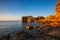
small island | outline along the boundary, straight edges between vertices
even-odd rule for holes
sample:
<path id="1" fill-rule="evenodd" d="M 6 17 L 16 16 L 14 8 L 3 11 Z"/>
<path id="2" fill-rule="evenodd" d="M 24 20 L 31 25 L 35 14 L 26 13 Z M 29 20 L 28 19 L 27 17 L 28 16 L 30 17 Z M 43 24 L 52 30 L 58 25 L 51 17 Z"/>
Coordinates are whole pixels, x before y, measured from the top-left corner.
<path id="1" fill-rule="evenodd" d="M 60 26 L 60 0 L 57 2 L 56 9 L 56 15 L 50 15 L 45 17 L 41 16 L 36 17 L 30 16 L 22 16 L 22 23 L 28 23 L 35 22 L 45 24 L 50 26 L 54 26 L 55 27 Z"/>

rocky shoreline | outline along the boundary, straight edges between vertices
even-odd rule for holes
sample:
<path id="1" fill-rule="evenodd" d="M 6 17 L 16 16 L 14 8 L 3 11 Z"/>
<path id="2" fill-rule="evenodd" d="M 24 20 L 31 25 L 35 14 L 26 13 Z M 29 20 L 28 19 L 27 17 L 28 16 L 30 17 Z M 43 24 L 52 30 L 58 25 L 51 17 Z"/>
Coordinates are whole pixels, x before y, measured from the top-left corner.
<path id="1" fill-rule="evenodd" d="M 2 35 L 4 36 L 0 37 L 0 40 L 60 40 L 60 27 L 44 27 L 40 29 L 41 30 L 37 32 L 35 31 L 36 32 L 34 36 L 34 32 L 32 35 L 29 33 L 27 33 L 32 31 L 30 30 L 26 32 L 22 31 L 15 33 L 13 37 L 10 36 L 10 34 Z"/>
<path id="2" fill-rule="evenodd" d="M 52 27 L 45 27 L 41 29 L 40 32 L 36 33 L 36 35 L 34 36 L 31 35 L 27 32 L 22 31 L 18 33 L 16 33 L 12 39 L 13 40 L 60 40 L 60 27 L 50 28 Z"/>

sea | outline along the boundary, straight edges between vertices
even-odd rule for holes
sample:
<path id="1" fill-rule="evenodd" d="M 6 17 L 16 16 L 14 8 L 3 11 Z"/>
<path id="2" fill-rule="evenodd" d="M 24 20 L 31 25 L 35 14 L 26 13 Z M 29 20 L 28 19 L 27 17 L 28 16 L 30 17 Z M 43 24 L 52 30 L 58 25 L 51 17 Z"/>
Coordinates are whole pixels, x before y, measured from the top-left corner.
<path id="1" fill-rule="evenodd" d="M 11 34 L 17 32 L 22 29 L 22 23 L 18 21 L 0 21 L 0 35 L 7 33 Z"/>
<path id="2" fill-rule="evenodd" d="M 13 35 L 14 34 L 17 32 L 21 32 L 19 31 L 24 30 L 25 32 L 25 28 L 27 24 L 30 25 L 28 24 L 35 26 L 39 25 L 37 24 L 39 23 L 23 23 L 19 21 L 0 21 L 0 35 L 2 35 L 6 33 Z"/>

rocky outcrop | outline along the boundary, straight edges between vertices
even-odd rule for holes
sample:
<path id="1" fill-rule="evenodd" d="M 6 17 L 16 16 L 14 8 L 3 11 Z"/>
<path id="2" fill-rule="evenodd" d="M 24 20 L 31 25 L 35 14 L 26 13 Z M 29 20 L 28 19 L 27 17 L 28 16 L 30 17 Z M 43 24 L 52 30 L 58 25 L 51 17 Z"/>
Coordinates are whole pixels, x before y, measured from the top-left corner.
<path id="1" fill-rule="evenodd" d="M 35 36 L 32 36 L 30 33 L 22 31 L 18 33 L 16 33 L 12 39 L 13 40 L 60 40 L 60 28 L 58 27 L 59 28 L 55 28 L 43 27 L 45 28 L 41 28 L 40 32 L 37 32 Z"/>
<path id="2" fill-rule="evenodd" d="M 9 36 L 11 35 L 7 33 L 4 33 L 4 35 L 0 35 L 0 40 L 60 40 L 60 27 L 53 27 L 55 28 L 51 27 L 43 27 L 39 30 L 41 31 L 36 32 L 38 31 L 34 30 L 22 31 L 15 33 L 13 37 Z M 33 33 L 32 34 L 32 32 L 33 32 Z"/>

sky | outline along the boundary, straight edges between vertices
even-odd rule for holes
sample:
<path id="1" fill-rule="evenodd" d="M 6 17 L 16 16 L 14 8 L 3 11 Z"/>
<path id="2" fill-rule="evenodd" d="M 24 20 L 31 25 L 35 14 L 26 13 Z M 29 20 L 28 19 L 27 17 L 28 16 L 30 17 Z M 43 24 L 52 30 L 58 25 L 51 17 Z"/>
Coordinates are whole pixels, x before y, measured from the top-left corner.
<path id="1" fill-rule="evenodd" d="M 0 21 L 11 20 L 21 20 L 22 15 L 23 16 L 27 16 L 30 15 L 35 17 L 40 16 L 47 16 L 51 14 L 56 14 L 55 8 L 56 10 L 56 2 L 57 4 L 58 0 L 0 0 Z"/>

